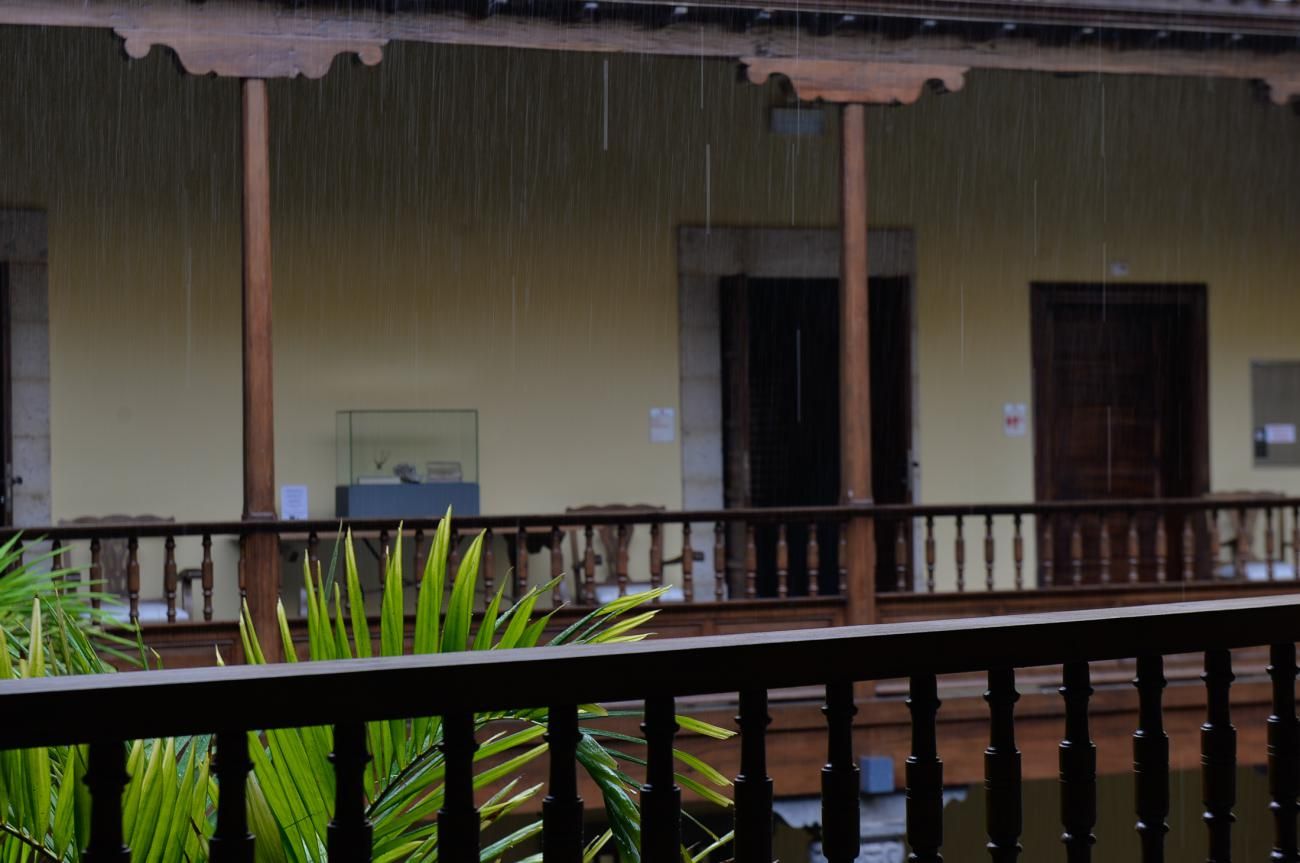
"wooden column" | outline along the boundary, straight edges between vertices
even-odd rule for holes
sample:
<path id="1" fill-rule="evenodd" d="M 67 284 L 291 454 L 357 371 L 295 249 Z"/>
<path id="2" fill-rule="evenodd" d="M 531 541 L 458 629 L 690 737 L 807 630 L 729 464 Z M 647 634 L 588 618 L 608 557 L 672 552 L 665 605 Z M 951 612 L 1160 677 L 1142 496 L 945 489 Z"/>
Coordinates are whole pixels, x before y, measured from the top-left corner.
<path id="1" fill-rule="evenodd" d="M 840 284 L 841 318 L 840 351 L 841 419 L 841 491 L 844 504 L 869 504 L 872 500 L 869 291 L 868 286 L 866 128 L 865 105 L 851 102 L 841 106 L 841 271 Z M 873 521 L 857 517 L 847 524 L 846 561 L 849 624 L 872 623 L 875 617 L 875 542 Z"/>
<path id="2" fill-rule="evenodd" d="M 243 228 L 242 330 L 243 408 L 244 520 L 275 520 L 273 383 L 269 129 L 266 81 L 253 78 L 242 80 Z M 278 536 L 261 532 L 244 538 L 243 559 L 250 613 L 268 661 L 279 661 L 281 654 L 275 609 L 279 593 Z"/>

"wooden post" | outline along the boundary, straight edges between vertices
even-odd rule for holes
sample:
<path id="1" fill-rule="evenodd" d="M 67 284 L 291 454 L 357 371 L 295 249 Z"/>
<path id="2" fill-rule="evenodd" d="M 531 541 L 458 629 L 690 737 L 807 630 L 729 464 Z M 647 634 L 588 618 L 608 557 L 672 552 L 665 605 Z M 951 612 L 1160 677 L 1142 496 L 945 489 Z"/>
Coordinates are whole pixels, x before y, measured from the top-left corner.
<path id="1" fill-rule="evenodd" d="M 261 79 L 245 79 L 242 83 L 243 225 L 243 274 L 242 305 L 244 520 L 275 520 L 274 439 L 272 345 L 269 130 L 266 82 Z M 256 533 L 245 537 L 243 555 L 251 617 L 268 661 L 281 659 L 280 641 L 276 621 L 276 605 L 279 595 L 279 563 L 278 538 L 274 533 Z"/>
<path id="2" fill-rule="evenodd" d="M 866 126 L 865 105 L 858 103 L 841 105 L 841 273 L 840 282 L 841 316 L 840 354 L 841 404 L 841 500 L 846 504 L 868 504 L 872 503 L 869 320 L 868 292 Z M 847 523 L 846 561 L 841 563 L 847 569 L 848 619 L 849 624 L 871 623 L 875 616 L 875 543 L 873 522 L 867 518 L 854 518 Z"/>

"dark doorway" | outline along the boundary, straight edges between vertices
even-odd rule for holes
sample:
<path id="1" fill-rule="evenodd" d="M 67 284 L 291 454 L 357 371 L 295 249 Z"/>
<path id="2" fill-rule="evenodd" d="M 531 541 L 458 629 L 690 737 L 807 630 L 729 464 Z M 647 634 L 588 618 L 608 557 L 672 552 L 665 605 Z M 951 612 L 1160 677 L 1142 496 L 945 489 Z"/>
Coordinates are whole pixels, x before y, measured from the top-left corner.
<path id="1" fill-rule="evenodd" d="M 839 290 L 836 279 L 776 279 L 737 277 L 723 281 L 721 295 L 726 502 L 729 507 L 786 507 L 832 505 L 840 500 Z M 879 503 L 898 503 L 910 501 L 911 398 L 910 287 L 906 277 L 870 281 L 873 495 Z M 775 595 L 777 531 L 775 527 L 756 530 L 759 595 Z M 790 592 L 797 595 L 808 592 L 808 575 L 803 551 L 808 541 L 807 528 L 792 525 L 788 531 Z M 821 593 L 835 593 L 838 585 L 837 533 L 833 525 L 819 528 Z M 893 525 L 878 527 L 891 540 L 878 542 L 878 585 L 892 588 L 896 566 Z M 728 538 L 733 572 L 743 566 L 743 534 Z"/>
<path id="2" fill-rule="evenodd" d="M 1208 488 L 1205 289 L 1199 285 L 1102 285 L 1034 284 L 1032 290 L 1035 421 L 1035 486 L 1038 500 L 1127 499 L 1196 496 Z M 1120 514 L 1104 522 L 1095 516 L 1080 523 L 1083 545 L 1082 579 L 1095 582 L 1100 574 L 1101 530 L 1105 527 L 1111 540 L 1112 572 L 1126 572 L 1127 515 Z M 1058 517 L 1053 526 L 1055 573 L 1077 572 L 1071 553 L 1072 521 Z M 1142 559 L 1154 565 L 1156 528 L 1154 519 L 1138 524 Z M 1182 519 L 1172 514 L 1165 526 L 1168 537 L 1181 537 Z M 1154 571 L 1143 572 L 1141 578 L 1154 578 Z"/>

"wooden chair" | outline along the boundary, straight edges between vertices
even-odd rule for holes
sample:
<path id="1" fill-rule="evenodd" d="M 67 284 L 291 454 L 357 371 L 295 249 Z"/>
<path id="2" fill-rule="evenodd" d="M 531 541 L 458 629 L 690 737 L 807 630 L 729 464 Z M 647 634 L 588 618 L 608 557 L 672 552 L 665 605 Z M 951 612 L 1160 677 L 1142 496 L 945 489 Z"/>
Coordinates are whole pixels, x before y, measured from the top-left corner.
<path id="1" fill-rule="evenodd" d="M 617 585 L 617 566 L 619 551 L 619 528 L 615 525 L 597 522 L 594 526 L 595 540 L 595 580 L 599 602 L 601 594 L 609 594 L 608 587 Z M 566 514 L 601 516 L 642 512 L 664 512 L 666 507 L 646 504 L 605 504 L 566 507 Z M 570 543 L 570 567 L 573 573 L 575 588 L 574 596 L 579 600 L 583 600 L 583 564 L 585 551 L 584 530 L 578 526 L 568 531 Z M 650 589 L 649 581 L 629 581 L 628 593 L 637 593 Z M 633 525 L 627 524 L 623 532 L 623 540 L 630 548 L 635 530 Z M 667 566 L 681 563 L 679 557 L 671 560 L 664 560 L 662 565 Z"/>

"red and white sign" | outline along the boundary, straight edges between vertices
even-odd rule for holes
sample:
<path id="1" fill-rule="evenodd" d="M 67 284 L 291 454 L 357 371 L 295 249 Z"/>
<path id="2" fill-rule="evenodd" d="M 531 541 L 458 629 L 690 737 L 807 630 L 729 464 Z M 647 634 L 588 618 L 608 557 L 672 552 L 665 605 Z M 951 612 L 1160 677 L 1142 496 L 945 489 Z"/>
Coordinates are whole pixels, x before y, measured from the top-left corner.
<path id="1" fill-rule="evenodd" d="M 1023 403 L 1005 403 L 1003 407 L 1003 432 L 1006 437 L 1024 437 L 1027 433 L 1027 406 Z"/>

